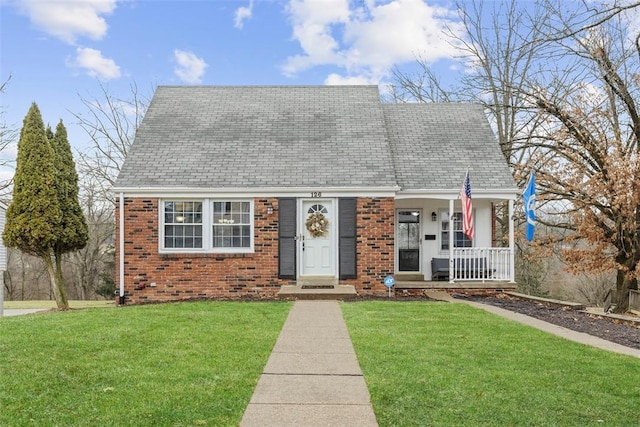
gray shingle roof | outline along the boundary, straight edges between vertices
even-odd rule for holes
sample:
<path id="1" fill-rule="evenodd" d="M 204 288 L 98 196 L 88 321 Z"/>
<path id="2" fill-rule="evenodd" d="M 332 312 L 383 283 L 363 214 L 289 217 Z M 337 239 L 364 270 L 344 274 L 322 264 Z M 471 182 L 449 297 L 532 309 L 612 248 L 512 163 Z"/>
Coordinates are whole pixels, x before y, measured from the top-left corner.
<path id="1" fill-rule="evenodd" d="M 517 188 L 513 178 L 481 106 L 474 104 L 453 103 L 433 104 L 424 103 L 420 104 L 384 104 L 383 107 L 388 134 L 393 154 L 398 184 L 404 189 L 420 190 L 458 189 L 461 185 L 466 171 L 470 170 L 472 188 L 492 190 Z"/>
<path id="2" fill-rule="evenodd" d="M 286 187 L 394 187 L 400 185 L 404 189 L 446 190 L 459 187 L 465 170 L 471 169 L 474 188 L 499 189 L 516 187 L 480 106 L 460 104 L 381 104 L 377 86 L 309 86 L 235 87 L 201 86 L 175 87 L 164 86 L 157 89 L 116 182 L 116 188 L 185 188 L 204 189 Z"/>
<path id="3" fill-rule="evenodd" d="M 377 86 L 259 87 L 158 87 L 116 183 L 116 187 L 172 187 L 216 188 L 325 186 L 338 187 L 377 185 L 383 187 L 396 185 L 390 150 L 385 133 Z"/>

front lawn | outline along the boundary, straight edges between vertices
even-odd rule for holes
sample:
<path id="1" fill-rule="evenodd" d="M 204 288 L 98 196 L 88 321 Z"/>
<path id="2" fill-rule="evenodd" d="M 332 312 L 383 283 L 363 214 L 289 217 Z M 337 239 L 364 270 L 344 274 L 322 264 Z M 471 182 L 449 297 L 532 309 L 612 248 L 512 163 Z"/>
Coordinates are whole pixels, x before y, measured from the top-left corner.
<path id="1" fill-rule="evenodd" d="M 274 302 L 266 303 L 203 302 L 83 310 L 0 318 L 0 426 L 36 425 L 41 426 L 183 426 L 201 425 L 237 427 L 290 308 L 290 303 Z"/>
<path id="2" fill-rule="evenodd" d="M 640 426 L 640 360 L 577 344 L 513 322 L 463 304 L 373 301 L 342 304 L 343 313 L 372 398 L 372 403 L 380 426 Z"/>
<path id="3" fill-rule="evenodd" d="M 81 310 L 4 318 L 0 319 L 0 425 L 103 426 L 237 426 L 292 304 L 281 302 L 257 303 L 204 302 Z M 341 304 L 380 426 L 640 426 L 640 360 L 572 343 L 462 304 L 373 301 Z"/>

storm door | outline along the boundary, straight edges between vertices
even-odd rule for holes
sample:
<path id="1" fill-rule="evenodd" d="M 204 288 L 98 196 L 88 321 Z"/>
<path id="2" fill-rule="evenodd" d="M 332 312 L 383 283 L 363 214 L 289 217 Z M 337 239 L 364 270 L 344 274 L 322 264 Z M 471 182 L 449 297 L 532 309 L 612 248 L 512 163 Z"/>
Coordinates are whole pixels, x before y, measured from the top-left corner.
<path id="1" fill-rule="evenodd" d="M 397 263 L 399 272 L 420 272 L 420 222 L 421 210 L 399 210 L 397 214 L 396 245 L 397 249 Z"/>

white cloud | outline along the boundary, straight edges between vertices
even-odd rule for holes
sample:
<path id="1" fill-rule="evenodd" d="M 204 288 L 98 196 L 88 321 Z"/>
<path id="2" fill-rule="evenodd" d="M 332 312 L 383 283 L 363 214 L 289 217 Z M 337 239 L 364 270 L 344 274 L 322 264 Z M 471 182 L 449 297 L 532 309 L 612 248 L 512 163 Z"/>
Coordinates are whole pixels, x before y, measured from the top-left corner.
<path id="1" fill-rule="evenodd" d="M 251 0 L 248 7 L 240 7 L 236 10 L 235 14 L 234 27 L 238 29 L 243 29 L 244 21 L 251 18 L 253 9 L 253 0 Z"/>
<path id="2" fill-rule="evenodd" d="M 281 70 L 289 77 L 317 65 L 332 65 L 344 68 L 346 76 L 341 80 L 360 79 L 371 82 L 377 82 L 387 74 L 394 65 L 414 61 L 418 56 L 430 63 L 445 58 L 452 58 L 456 52 L 449 39 L 443 34 L 447 31 L 462 35 L 463 28 L 453 10 L 428 5 L 425 0 L 366 0 L 351 8 L 355 3 L 348 0 L 291 0 L 287 9 L 293 25 L 293 38 L 299 42 L 303 53 L 288 58 Z M 326 80 L 337 81 L 339 76 L 333 75 Z"/>
<path id="3" fill-rule="evenodd" d="M 374 85 L 378 84 L 378 80 L 372 79 L 365 76 L 357 76 L 345 77 L 335 73 L 331 73 L 325 80 L 324 84 L 327 85 Z"/>
<path id="4" fill-rule="evenodd" d="M 109 80 L 118 78 L 121 76 L 120 67 L 116 64 L 114 60 L 104 57 L 100 51 L 95 49 L 78 47 L 76 50 L 76 56 L 73 60 L 68 61 L 68 65 L 73 67 L 85 69 L 88 75 L 105 80 Z"/>
<path id="5" fill-rule="evenodd" d="M 349 23 L 349 0 L 291 0 L 287 8 L 293 25 L 293 38 L 299 42 L 304 54 L 288 58 L 287 62 L 283 68 L 285 74 L 292 75 L 316 65 L 327 64 L 338 64 L 342 65 L 343 61 L 338 51 L 339 44 L 332 34 L 334 26 Z"/>
<path id="6" fill-rule="evenodd" d="M 194 53 L 177 49 L 174 49 L 174 58 L 178 66 L 173 70 L 177 77 L 185 83 L 190 84 L 200 84 L 206 68 L 208 66 L 202 58 L 197 57 Z"/>
<path id="7" fill-rule="evenodd" d="M 102 15 L 110 14 L 115 9 L 117 0 L 19 0 L 17 4 L 22 13 L 26 14 L 35 27 L 70 44 L 74 44 L 78 37 L 88 37 L 95 40 L 103 39 L 107 31 L 107 24 Z"/>

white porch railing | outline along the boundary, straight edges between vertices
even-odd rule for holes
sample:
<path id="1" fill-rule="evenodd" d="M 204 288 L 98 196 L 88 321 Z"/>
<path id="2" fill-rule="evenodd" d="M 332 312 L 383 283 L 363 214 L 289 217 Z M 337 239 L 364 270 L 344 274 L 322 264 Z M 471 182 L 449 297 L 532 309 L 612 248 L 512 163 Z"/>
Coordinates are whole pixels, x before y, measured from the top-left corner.
<path id="1" fill-rule="evenodd" d="M 511 264 L 511 248 L 454 248 L 449 265 L 450 271 L 449 276 L 451 281 L 513 281 L 513 267 Z"/>

